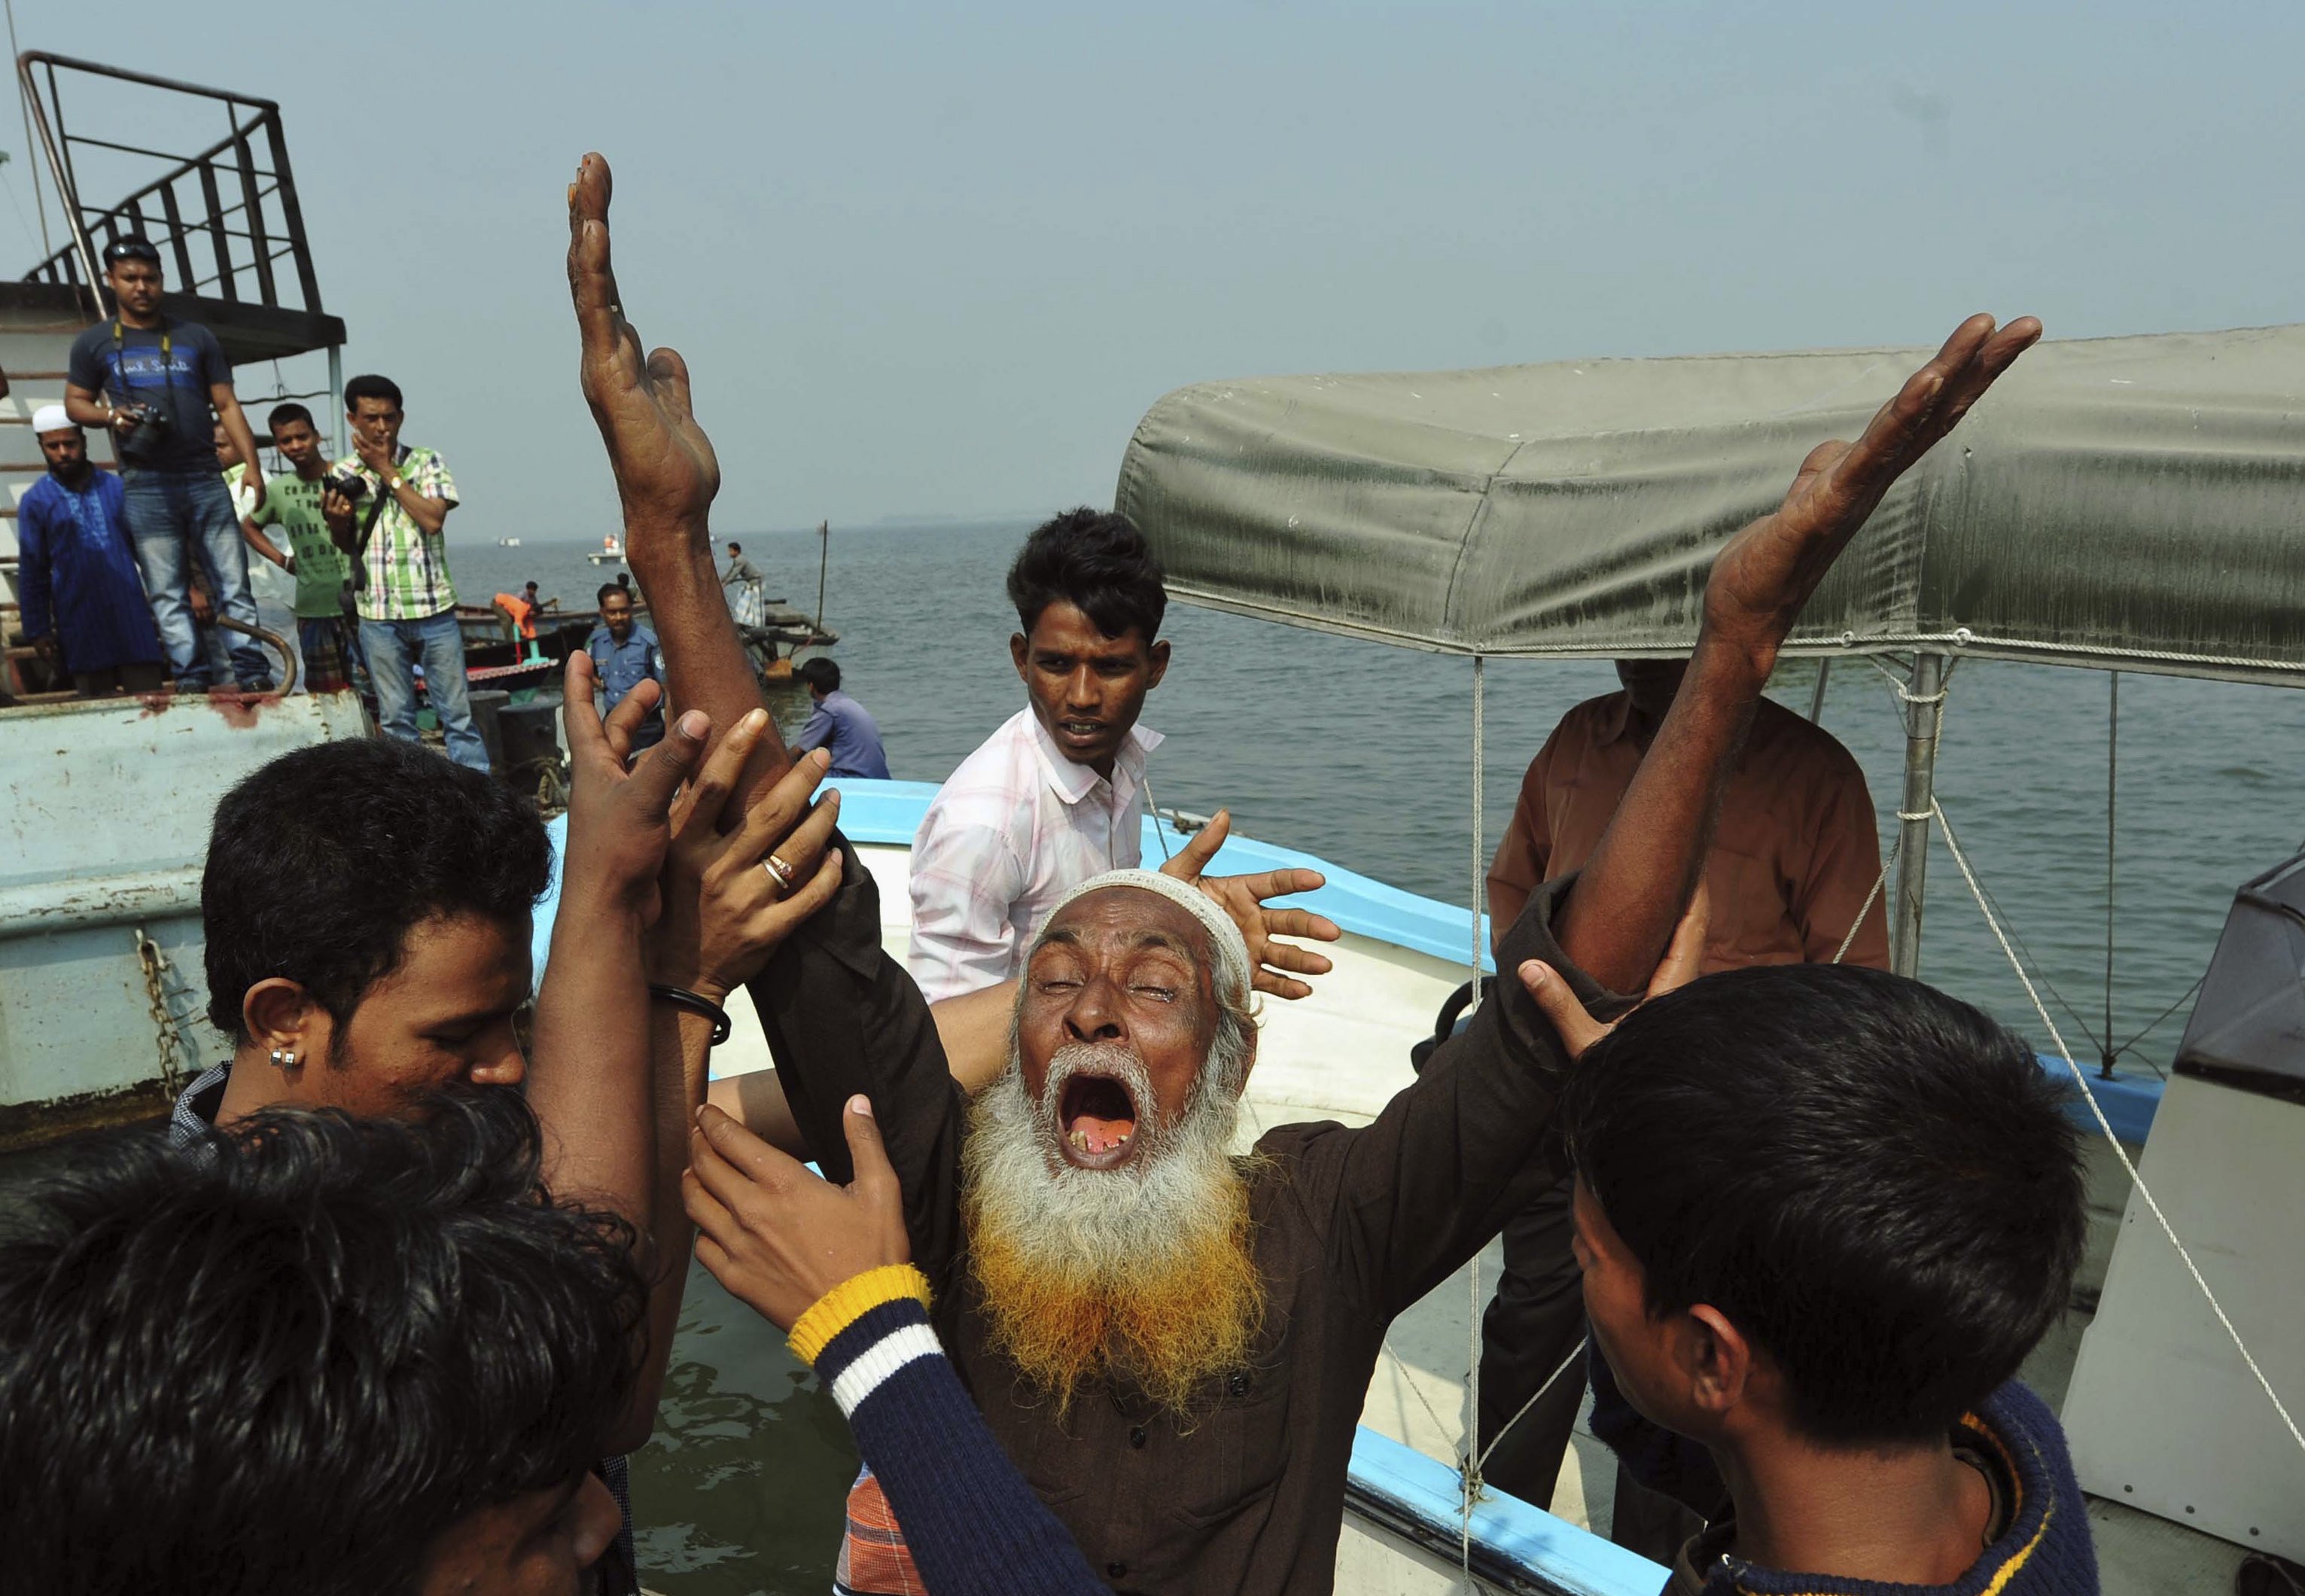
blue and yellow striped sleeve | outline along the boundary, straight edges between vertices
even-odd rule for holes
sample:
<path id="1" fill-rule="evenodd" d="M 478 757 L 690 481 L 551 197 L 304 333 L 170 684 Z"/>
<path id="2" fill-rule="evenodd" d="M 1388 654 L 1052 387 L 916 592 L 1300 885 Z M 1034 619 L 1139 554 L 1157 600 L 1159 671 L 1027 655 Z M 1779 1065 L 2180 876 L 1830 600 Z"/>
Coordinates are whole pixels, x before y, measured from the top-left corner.
<path id="1" fill-rule="evenodd" d="M 930 1324 L 928 1283 L 917 1269 L 904 1264 L 869 1270 L 836 1287 L 794 1322 L 788 1345 L 815 1371 L 848 1420 L 866 1464 L 880 1484 L 921 1575 L 936 1596 L 994 1596 L 1022 1592 L 1044 1596 L 1109 1596 L 1063 1526 L 1032 1491 L 982 1422 Z"/>

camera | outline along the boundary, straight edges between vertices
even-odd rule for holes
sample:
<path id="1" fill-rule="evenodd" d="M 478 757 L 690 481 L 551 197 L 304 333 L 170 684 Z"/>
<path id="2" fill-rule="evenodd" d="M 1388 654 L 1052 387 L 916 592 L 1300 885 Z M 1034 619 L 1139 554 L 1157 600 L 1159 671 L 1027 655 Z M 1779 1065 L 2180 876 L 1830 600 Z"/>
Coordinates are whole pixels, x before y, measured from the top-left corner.
<path id="1" fill-rule="evenodd" d="M 355 503 L 369 492 L 365 480 L 359 472 L 349 470 L 341 470 L 328 475 L 324 480 L 324 488 L 340 494 Z"/>
<path id="2" fill-rule="evenodd" d="M 115 413 L 129 419 L 132 424 L 124 433 L 118 434 L 120 449 L 123 454 L 150 455 L 164 446 L 170 427 L 170 418 L 167 413 L 149 403 L 133 403 L 118 405 Z"/>

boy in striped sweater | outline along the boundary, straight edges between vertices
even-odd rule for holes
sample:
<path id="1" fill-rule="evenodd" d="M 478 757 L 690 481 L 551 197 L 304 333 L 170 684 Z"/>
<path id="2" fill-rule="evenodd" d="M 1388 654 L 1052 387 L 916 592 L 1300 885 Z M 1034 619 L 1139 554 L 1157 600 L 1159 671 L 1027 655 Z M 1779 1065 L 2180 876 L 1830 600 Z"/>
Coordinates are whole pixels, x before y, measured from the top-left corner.
<path id="1" fill-rule="evenodd" d="M 2099 1588 L 2085 1506 L 2056 1417 L 2016 1377 L 2020 1364 L 2065 1309 L 2084 1239 L 2083 1167 L 2064 1092 L 2023 1042 L 1978 1011 L 1919 982 L 1852 965 L 1759 966 L 1707 976 L 1640 1006 L 1612 1028 L 1594 1023 L 1550 970 L 1529 964 L 1520 973 L 1577 1059 L 1561 1111 L 1574 1170 L 1575 1241 L 1593 1348 L 1594 1429 L 1643 1484 L 1676 1497 L 1707 1520 L 1675 1558 L 1669 1596 L 1885 1596 L 1891 1592 L 2076 1596 Z"/>

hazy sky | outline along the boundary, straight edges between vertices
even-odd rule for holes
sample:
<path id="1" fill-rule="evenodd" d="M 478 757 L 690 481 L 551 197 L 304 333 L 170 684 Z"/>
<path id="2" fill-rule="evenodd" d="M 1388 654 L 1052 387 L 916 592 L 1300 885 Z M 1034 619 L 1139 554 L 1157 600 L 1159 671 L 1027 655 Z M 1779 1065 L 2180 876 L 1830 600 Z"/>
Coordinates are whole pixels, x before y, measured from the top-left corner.
<path id="1" fill-rule="evenodd" d="M 1187 382 L 1259 373 L 1451 367 L 1571 357 L 1935 340 L 1969 310 L 2038 313 L 2059 337 L 2304 319 L 2305 9 L 2290 4 L 2097 6 L 1298 5 L 513 5 L 492 0 L 371 8 L 16 0 L 20 42 L 261 94 L 281 101 L 327 304 L 351 325 L 347 370 L 385 369 L 409 391 L 408 438 L 443 448 L 465 491 L 464 533 L 594 534 L 614 524 L 608 473 L 574 386 L 563 185 L 584 149 L 610 156 L 624 300 L 647 337 L 684 350 L 727 472 L 717 523 L 732 531 L 1107 503 L 1129 429 L 1160 394 Z M 0 126 L 17 203 L 30 201 L 14 117 Z M 0 233 L 28 267 L 38 253 L 13 208 L 0 207 Z"/>

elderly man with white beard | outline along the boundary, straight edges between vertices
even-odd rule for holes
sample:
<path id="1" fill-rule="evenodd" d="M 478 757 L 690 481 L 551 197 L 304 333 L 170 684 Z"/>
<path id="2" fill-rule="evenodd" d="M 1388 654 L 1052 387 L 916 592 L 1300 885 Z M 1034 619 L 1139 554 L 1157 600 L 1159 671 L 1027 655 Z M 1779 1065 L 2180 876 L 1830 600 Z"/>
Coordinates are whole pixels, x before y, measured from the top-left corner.
<path id="1" fill-rule="evenodd" d="M 1331 1589 L 1352 1437 L 1389 1321 L 1476 1252 L 1509 1215 L 1566 1173 L 1552 1120 L 1567 1057 L 1529 986 L 1563 980 L 1589 1009 L 1613 1011 L 1655 971 L 1693 891 L 1736 745 L 1800 607 L 1898 476 L 1944 435 L 2040 329 L 1973 316 L 1878 412 L 1858 442 L 1813 449 L 1782 504 L 1725 546 L 1706 583 L 1700 634 L 1681 689 L 1585 871 L 1540 887 L 1498 949 L 1499 968 L 1517 970 L 1369 1126 L 1284 1125 L 1234 1159 L 1231 1122 L 1255 1057 L 1251 947 L 1202 889 L 1156 875 L 1126 871 L 1083 884 L 1034 938 L 1016 999 L 1008 1069 L 974 1108 L 950 1077 L 926 1001 L 883 946 L 872 875 L 850 855 L 835 897 L 778 950 L 751 989 L 799 1126 L 829 1178 L 849 1178 L 843 1106 L 867 1096 L 902 1189 L 913 1259 L 931 1285 L 933 1323 L 991 1428 L 1099 1572 L 1120 1589 L 1316 1593 Z M 707 512 L 719 483 L 717 459 L 691 412 L 686 366 L 668 349 L 643 356 L 608 267 L 607 164 L 588 156 L 570 190 L 570 277 L 583 340 L 583 380 L 617 474 L 632 558 L 659 627 L 675 700 L 731 726 L 758 698 L 716 582 Z M 756 796 L 787 762 L 769 734 L 749 769 Z"/>

